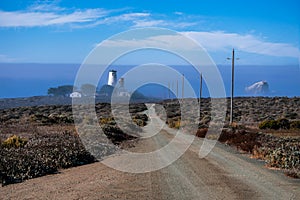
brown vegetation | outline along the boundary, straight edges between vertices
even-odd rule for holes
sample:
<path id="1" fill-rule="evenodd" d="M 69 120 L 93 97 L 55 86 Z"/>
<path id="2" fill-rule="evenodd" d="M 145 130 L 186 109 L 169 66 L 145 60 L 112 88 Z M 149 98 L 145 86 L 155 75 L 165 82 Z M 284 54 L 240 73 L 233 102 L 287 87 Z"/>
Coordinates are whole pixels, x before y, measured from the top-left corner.
<path id="1" fill-rule="evenodd" d="M 60 168 L 66 168 L 85 164 L 97 161 L 86 149 L 76 131 L 74 124 L 72 109 L 71 105 L 64 105 L 60 106 L 52 105 L 50 106 L 41 106 L 16 108 L 0 110 L 0 182 L 4 185 L 12 183 L 20 182 L 24 180 L 52 173 L 57 173 Z M 129 139 L 136 138 L 123 132 L 117 125 L 112 116 L 111 111 L 110 104 L 102 103 L 96 105 L 96 112 L 98 116 L 98 121 L 104 133 L 114 144 L 118 144 Z M 130 105 L 130 112 L 132 117 L 137 124 L 142 126 L 146 124 L 147 116 L 137 113 L 146 109 L 145 104 L 137 104 L 135 105 Z M 106 147 L 99 144 L 100 154 L 104 156 L 107 152 Z M 139 127 L 127 125 L 128 129 L 133 132 L 140 131 Z M 81 121 L 88 120 L 83 115 Z M 85 109 L 85 105 L 80 108 Z M 127 124 L 126 119 L 123 124 Z"/>
<path id="2" fill-rule="evenodd" d="M 235 147 L 242 152 L 251 153 L 253 157 L 265 160 L 267 166 L 283 169 L 287 175 L 300 178 L 300 105 L 300 98 L 296 98 L 275 97 L 273 98 L 261 97 L 251 98 L 235 98 L 234 105 L 234 124 L 228 125 L 229 115 L 228 109 L 225 120 L 225 126 L 222 130 L 222 133 L 218 139 L 221 142 Z M 197 120 L 198 125 L 198 129 L 195 135 L 199 137 L 203 138 L 207 135 L 208 127 L 213 128 L 214 124 L 211 124 L 212 117 L 210 99 L 206 98 L 201 100 L 201 117 Z M 169 100 L 162 103 L 167 114 L 167 124 L 172 128 L 177 128 L 181 126 L 180 121 L 180 103 L 176 100 Z M 193 124 L 196 121 L 192 119 L 189 123 Z M 159 115 L 163 111 L 157 111 Z M 193 111 L 190 109 L 191 116 Z M 229 109 L 229 101 L 227 106 Z M 185 101 L 189 101 L 187 98 Z"/>

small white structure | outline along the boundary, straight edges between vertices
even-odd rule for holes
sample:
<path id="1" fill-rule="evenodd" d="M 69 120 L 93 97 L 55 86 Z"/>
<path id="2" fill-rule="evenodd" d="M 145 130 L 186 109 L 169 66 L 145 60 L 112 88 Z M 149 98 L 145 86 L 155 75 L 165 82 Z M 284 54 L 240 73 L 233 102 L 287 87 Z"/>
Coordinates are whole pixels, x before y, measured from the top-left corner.
<path id="1" fill-rule="evenodd" d="M 121 91 L 120 93 L 119 91 L 119 96 L 122 97 L 130 97 L 130 93 L 126 91 Z"/>
<path id="2" fill-rule="evenodd" d="M 81 98 L 82 96 L 83 95 L 79 92 L 74 92 L 70 94 L 70 97 L 73 98 Z"/>
<path id="3" fill-rule="evenodd" d="M 124 78 L 123 77 L 119 79 L 119 86 L 120 88 L 124 88 Z"/>
<path id="4" fill-rule="evenodd" d="M 125 80 L 123 77 L 119 79 L 118 83 L 118 87 L 117 89 L 119 98 L 120 97 L 130 97 L 130 93 L 125 89 Z"/>
<path id="5" fill-rule="evenodd" d="M 115 70 L 111 70 L 109 71 L 108 80 L 108 85 L 113 86 L 115 86 L 117 81 L 117 71 Z"/>

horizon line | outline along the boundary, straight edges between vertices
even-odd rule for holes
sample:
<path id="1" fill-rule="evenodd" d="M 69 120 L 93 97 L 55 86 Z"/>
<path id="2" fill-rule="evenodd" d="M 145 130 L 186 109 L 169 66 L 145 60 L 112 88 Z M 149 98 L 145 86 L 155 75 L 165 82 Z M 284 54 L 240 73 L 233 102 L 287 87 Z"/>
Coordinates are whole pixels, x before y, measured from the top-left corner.
<path id="1" fill-rule="evenodd" d="M 68 62 L 0 62 L 0 66 L 2 64 L 42 64 L 47 65 L 51 64 L 68 65 L 82 65 L 82 63 Z M 237 64 L 235 65 L 242 66 L 284 66 L 288 65 L 293 66 L 300 66 L 300 63 L 296 64 L 297 63 L 276 64 L 254 64 L 248 63 L 250 64 Z M 135 65 L 137 66 L 142 65 L 144 64 L 139 64 L 130 63 L 126 64 L 113 64 L 108 66 L 131 66 Z M 185 66 L 192 66 L 192 64 L 178 64 L 172 63 L 174 64 L 164 64 L 162 65 Z M 231 63 L 226 64 L 222 63 L 217 63 L 214 65 L 221 66 L 231 66 Z M 95 65 L 108 65 L 106 64 L 92 64 Z M 157 64 L 155 63 L 143 63 L 146 64 Z M 161 63 L 156 63 L 159 64 Z"/>

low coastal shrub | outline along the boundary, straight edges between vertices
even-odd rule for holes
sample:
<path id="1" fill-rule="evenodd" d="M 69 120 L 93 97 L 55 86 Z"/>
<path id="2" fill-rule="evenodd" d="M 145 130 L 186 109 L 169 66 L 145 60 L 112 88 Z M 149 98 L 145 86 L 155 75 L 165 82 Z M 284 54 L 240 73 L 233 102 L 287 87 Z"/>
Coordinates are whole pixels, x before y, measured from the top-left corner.
<path id="1" fill-rule="evenodd" d="M 113 117 L 109 117 L 105 118 L 100 118 L 99 122 L 101 125 L 110 124 L 113 122 L 115 122 Z"/>
<path id="2" fill-rule="evenodd" d="M 134 114 L 136 115 L 132 116 L 132 119 L 135 124 L 141 127 L 145 126 L 146 125 L 148 120 L 148 116 L 145 114 Z"/>
<path id="3" fill-rule="evenodd" d="M 223 127 L 222 132 L 218 140 L 223 143 L 225 143 L 234 137 L 235 137 L 234 132 L 232 129 L 233 128 L 224 128 Z"/>
<path id="4" fill-rule="evenodd" d="M 68 114 L 63 114 L 53 113 L 48 115 L 48 114 L 37 113 L 29 116 L 30 123 L 35 122 L 47 125 L 56 124 L 70 124 L 74 123 L 74 121 L 72 115 Z"/>
<path id="5" fill-rule="evenodd" d="M 180 119 L 175 119 L 177 120 L 172 119 L 168 119 L 168 126 L 171 128 L 179 129 L 181 125 L 181 123 Z"/>
<path id="6" fill-rule="evenodd" d="M 146 124 L 146 122 L 141 119 L 133 119 L 133 121 L 137 126 L 144 127 Z"/>
<path id="7" fill-rule="evenodd" d="M 285 117 L 291 119 L 297 119 L 298 115 L 297 113 L 293 112 L 286 114 Z"/>
<path id="8" fill-rule="evenodd" d="M 296 144 L 289 142 L 291 144 L 287 145 L 283 145 L 283 144 L 279 147 L 275 149 L 269 151 L 269 153 L 267 156 L 267 162 L 270 167 L 273 167 L 285 169 L 292 169 L 294 168 L 299 170 L 300 168 L 300 147 Z"/>
<path id="9" fill-rule="evenodd" d="M 271 129 L 275 130 L 282 129 L 290 129 L 291 125 L 290 121 L 289 120 L 285 118 L 282 118 L 277 120 L 270 119 L 272 120 L 266 120 L 260 123 L 258 126 L 260 129 Z"/>
<path id="10" fill-rule="evenodd" d="M 287 129 L 294 128 L 294 129 L 298 127 L 300 128 L 300 123 L 299 121 L 295 121 L 291 122 L 287 119 L 285 118 L 280 118 L 282 119 L 274 120 L 266 120 L 260 123 L 259 126 L 260 129 L 272 129 L 276 130 L 281 129 Z"/>
<path id="11" fill-rule="evenodd" d="M 14 148 L 12 147 L 17 148 L 23 147 L 27 144 L 28 140 L 23 138 L 19 138 L 21 137 L 14 135 L 8 138 L 2 143 L 2 147 L 7 148 Z"/>
<path id="12" fill-rule="evenodd" d="M 196 136 L 201 138 L 205 138 L 206 134 L 207 134 L 208 128 L 201 128 L 197 130 L 196 135 Z"/>
<path id="13" fill-rule="evenodd" d="M 285 175 L 293 178 L 300 178 L 300 171 L 294 168 L 292 169 L 285 169 L 284 171 Z"/>
<path id="14" fill-rule="evenodd" d="M 259 135 L 255 132 L 251 132 L 241 129 L 243 130 L 236 130 L 233 137 L 227 141 L 227 143 L 235 146 L 243 151 L 247 152 L 252 153 L 255 148 L 261 146 L 260 142 L 257 140 L 258 136 Z"/>
<path id="15" fill-rule="evenodd" d="M 5 185 L 13 183 L 21 182 L 24 180 L 41 176 L 48 174 L 55 173 L 61 168 L 67 168 L 94 162 L 97 160 L 88 152 L 85 149 L 77 135 L 67 132 L 61 133 L 57 133 L 47 134 L 37 134 L 31 139 L 28 142 L 23 148 L 6 148 L 2 145 L 0 148 L 0 184 Z M 16 146 L 23 146 L 25 140 L 17 136 L 13 136 L 7 139 L 7 144 L 13 144 Z"/>
<path id="16" fill-rule="evenodd" d="M 0 110 L 0 186 L 19 182 L 48 174 L 57 173 L 59 169 L 73 167 L 98 161 L 90 153 L 91 148 L 86 150 L 73 124 L 72 106 L 39 106 L 37 107 L 20 108 L 4 110 Z M 129 123 L 127 125 L 126 120 L 121 120 L 121 124 L 125 131 L 124 132 L 117 126 L 115 121 L 111 114 L 110 104 L 96 104 L 98 119 L 88 118 L 79 113 L 87 111 L 87 106 L 81 105 L 78 107 L 79 111 L 76 111 L 79 116 L 76 120 L 85 121 L 85 132 L 87 140 L 83 142 L 90 142 L 92 147 L 94 144 L 97 148 L 91 149 L 101 157 L 110 154 L 116 150 L 106 139 L 102 141 L 94 139 L 90 133 L 95 133 L 94 124 L 99 123 L 104 133 L 114 144 L 119 144 L 123 141 L 137 138 L 133 135 L 139 133 L 142 129 Z M 144 104 L 133 105 L 130 112 L 138 121 L 143 126 L 148 119 L 147 115 L 135 113 L 148 109 Z M 14 135 L 8 138 L 9 133 L 22 133 L 22 135 Z"/>
<path id="17" fill-rule="evenodd" d="M 279 129 L 279 125 L 277 120 L 266 120 L 262 122 L 259 124 L 259 129 L 272 129 L 276 130 Z"/>
<path id="18" fill-rule="evenodd" d="M 243 152 L 251 153 L 253 158 L 264 160 L 268 167 L 275 167 L 283 170 L 287 176 L 298 178 L 300 178 L 300 151 L 299 147 L 300 141 L 297 135 L 300 129 L 299 108 L 300 98 L 289 99 L 285 98 L 250 98 L 246 100 L 243 98 L 239 99 L 237 98 L 235 107 L 241 111 L 239 112 L 235 112 L 234 119 L 240 123 L 238 124 L 225 124 L 222 130 L 222 133 L 218 139 L 221 142 L 234 147 Z M 209 99 L 203 99 L 201 104 L 201 117 L 198 121 L 198 129 L 195 135 L 202 138 L 206 137 L 211 140 L 210 135 L 206 134 L 207 130 L 212 124 L 211 120 L 213 116 L 209 108 Z M 171 107 L 172 102 L 164 102 L 164 107 L 166 108 L 167 118 L 167 124 L 172 128 L 176 127 L 176 123 L 179 123 L 180 117 L 176 112 L 175 108 Z M 266 134 L 258 131 L 252 126 L 259 123 L 259 129 L 269 129 Z M 271 134 L 274 133 L 284 133 L 283 135 L 277 136 L 279 134 Z M 289 136 L 290 132 L 293 137 L 285 137 L 285 134 Z M 229 117 L 225 118 L 229 121 Z M 245 126 L 241 126 L 241 124 L 245 124 Z"/>
<path id="19" fill-rule="evenodd" d="M 290 121 L 288 119 L 284 118 L 277 120 L 278 125 L 280 129 L 290 129 Z"/>
<path id="20" fill-rule="evenodd" d="M 300 178 L 300 149 L 299 142 L 300 142 L 299 138 L 281 138 L 269 135 L 260 134 L 259 140 L 262 145 L 261 147 L 257 147 L 253 153 L 254 157 L 260 159 L 265 160 L 268 167 L 272 167 L 280 169 L 284 169 L 285 175 L 296 178 Z"/>
<path id="21" fill-rule="evenodd" d="M 292 121 L 290 124 L 290 128 L 293 129 L 300 129 L 300 121 Z"/>

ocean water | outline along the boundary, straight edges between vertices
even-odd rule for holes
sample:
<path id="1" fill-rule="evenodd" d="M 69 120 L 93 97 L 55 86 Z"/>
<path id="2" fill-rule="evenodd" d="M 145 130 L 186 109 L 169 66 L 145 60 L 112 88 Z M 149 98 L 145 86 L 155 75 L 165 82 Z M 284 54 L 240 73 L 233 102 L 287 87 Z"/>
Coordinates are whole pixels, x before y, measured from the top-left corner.
<path id="1" fill-rule="evenodd" d="M 48 88 L 62 85 L 73 84 L 80 64 L 32 64 L 28 63 L 24 64 L 0 63 L 0 98 L 9 98 L 47 95 Z M 298 65 L 272 66 L 263 66 L 235 65 L 235 96 L 253 96 L 257 95 L 266 96 L 287 96 L 289 97 L 300 96 L 300 69 Z M 199 74 L 190 66 L 180 66 L 172 65 L 170 66 L 185 76 L 186 80 L 191 84 L 194 89 L 196 94 L 199 95 Z M 153 84 L 141 87 L 139 91 L 148 96 L 163 98 L 169 98 L 167 88 Z M 222 77 L 227 96 L 230 96 L 231 74 L 231 65 L 219 65 L 218 68 Z M 259 81 L 267 81 L 269 88 L 269 92 L 262 94 L 246 93 L 245 88 Z M 100 78 L 99 87 L 107 82 L 107 74 L 109 69 L 115 69 L 119 78 L 127 71 L 134 67 L 126 64 L 126 66 L 110 66 L 107 70 L 104 76 Z M 177 82 L 179 82 L 179 89 L 181 92 L 181 81 L 167 75 L 165 75 L 167 84 L 175 90 Z M 203 96 L 206 97 L 210 96 L 204 79 L 203 86 Z M 125 88 L 127 83 L 130 92 L 130 80 L 125 80 Z M 143 78 L 141 75 L 135 78 Z M 179 96 L 182 94 L 179 91 Z"/>

